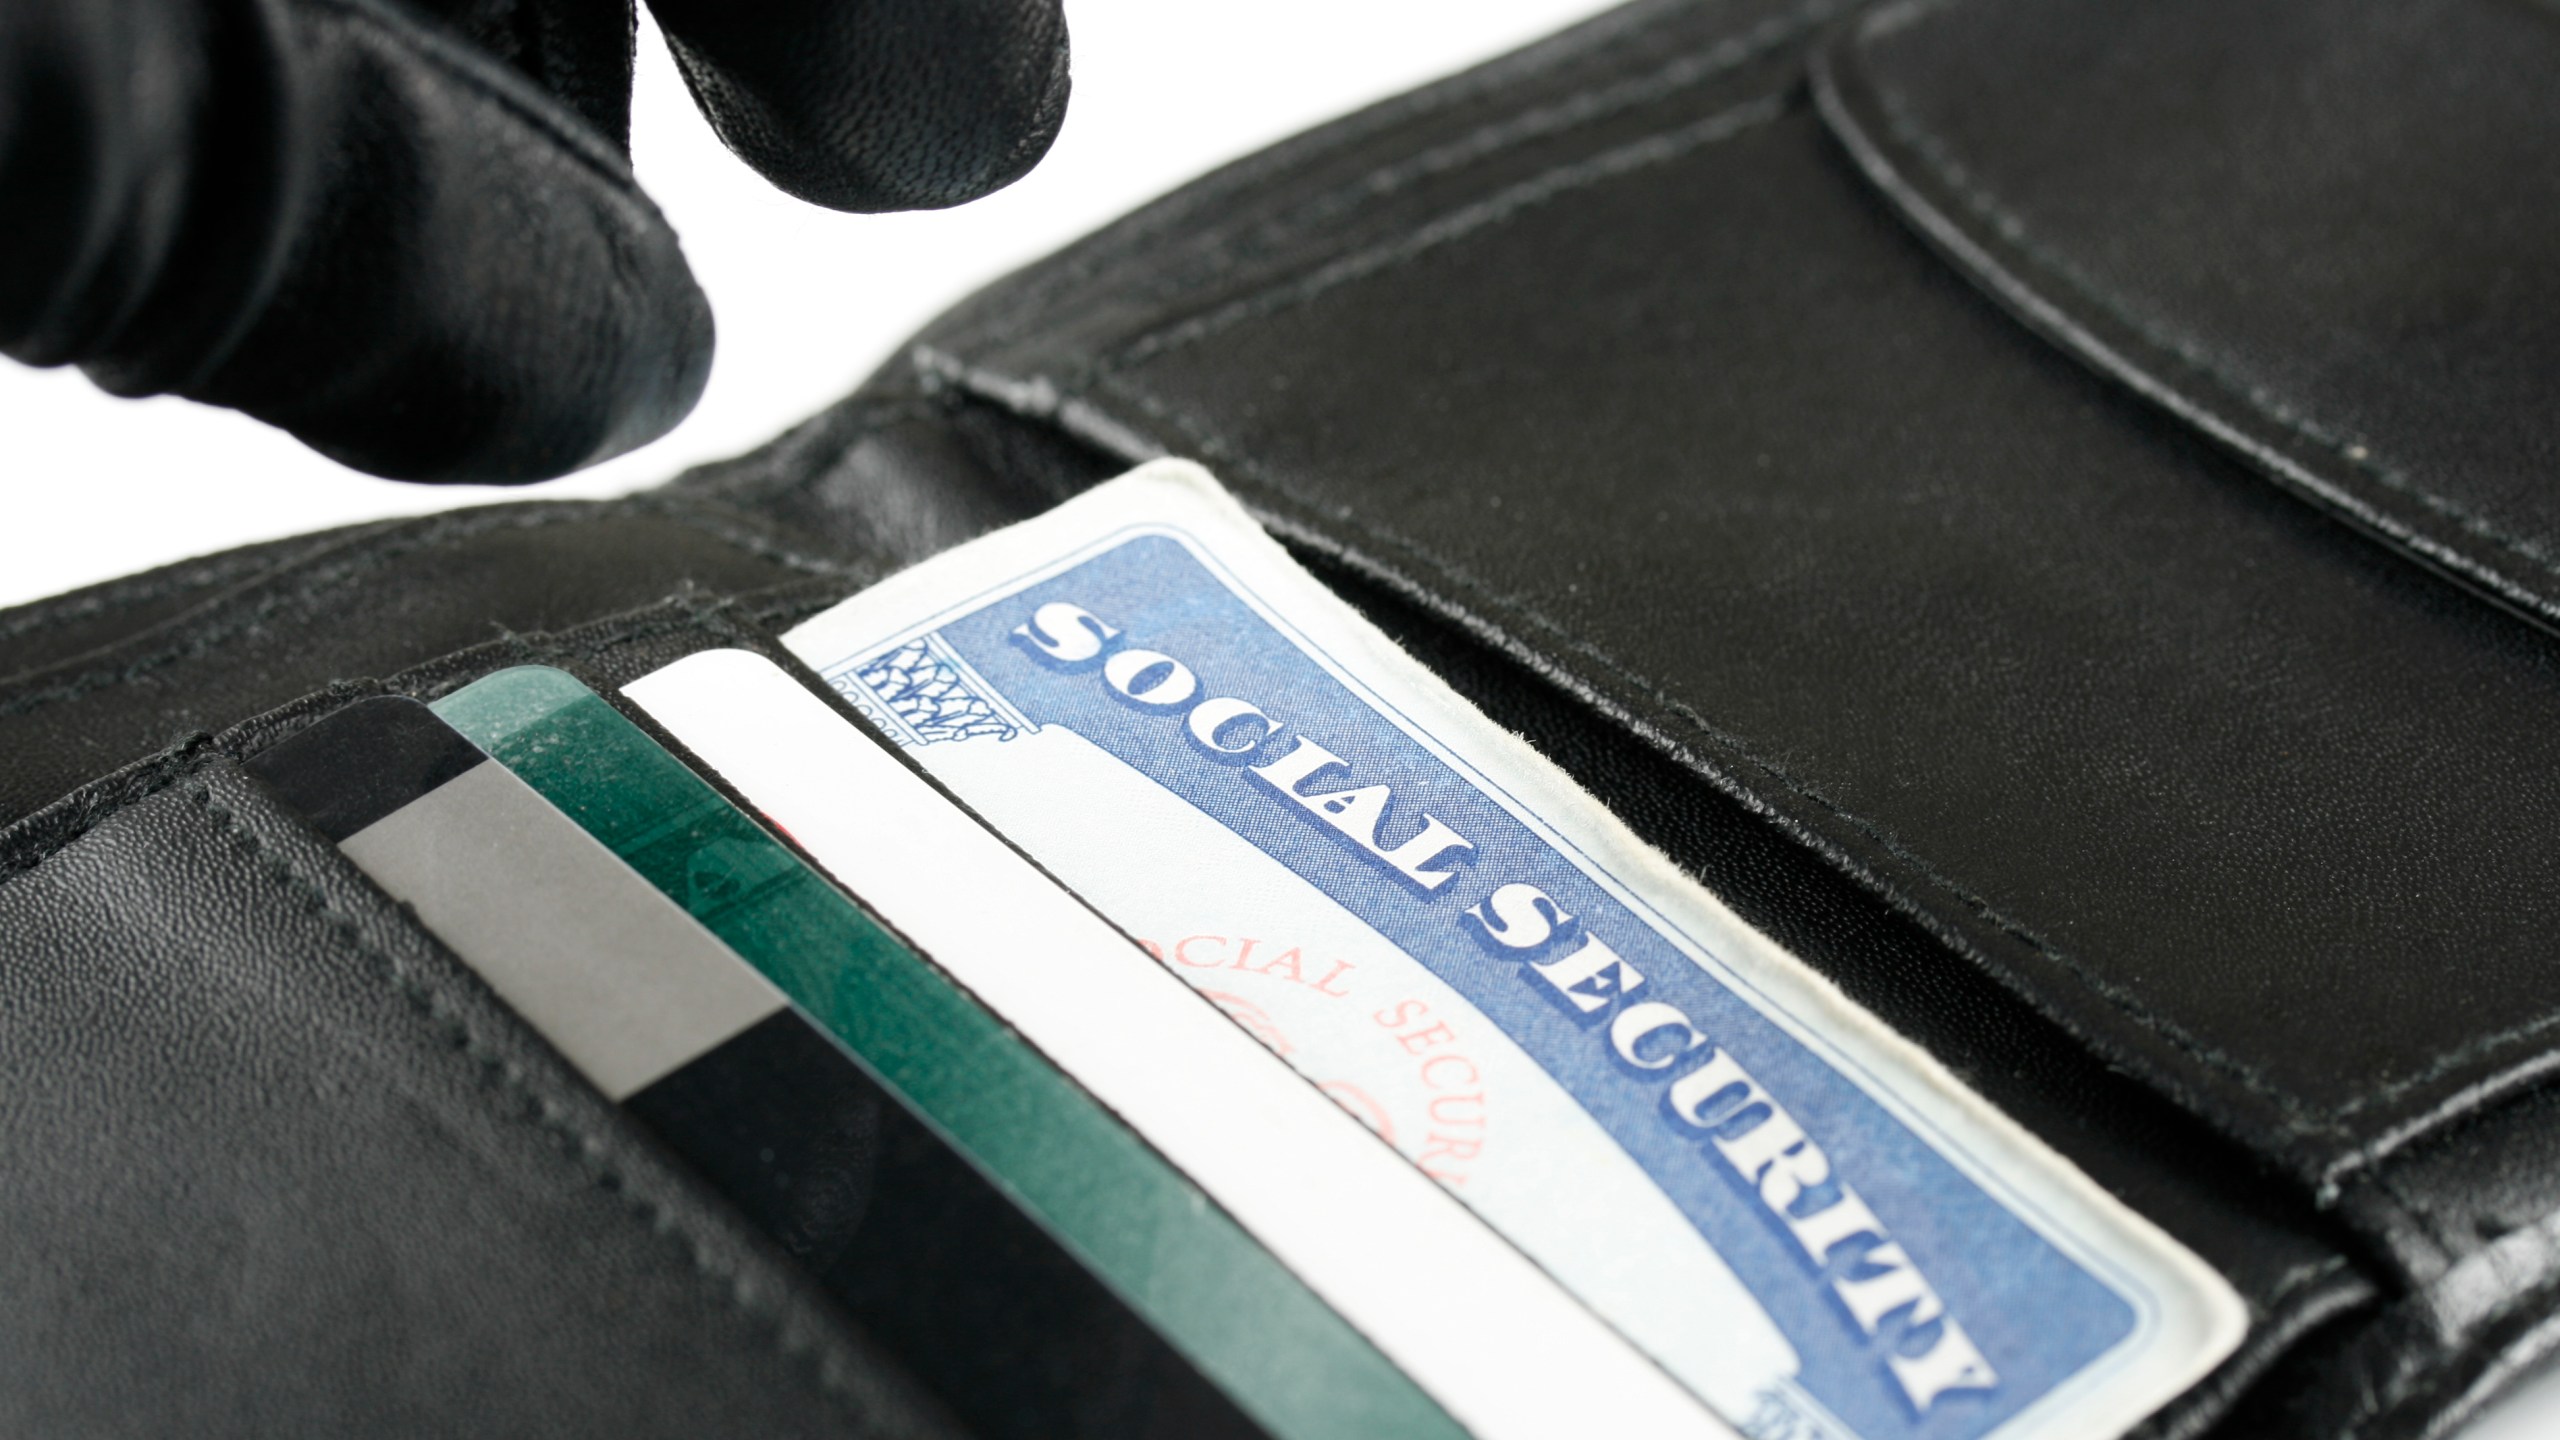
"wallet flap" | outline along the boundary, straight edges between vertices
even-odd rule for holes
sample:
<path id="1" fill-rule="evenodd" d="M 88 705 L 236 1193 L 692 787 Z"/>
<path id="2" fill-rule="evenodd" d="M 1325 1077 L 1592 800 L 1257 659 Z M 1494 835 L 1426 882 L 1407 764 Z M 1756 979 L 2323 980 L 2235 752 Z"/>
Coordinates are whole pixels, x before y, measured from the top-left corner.
<path id="1" fill-rule="evenodd" d="M 1991 295 L 2056 343 L 2212 436 L 2278 483 L 2408 555 L 2550 624 L 2560 618 L 2560 416 L 2551 392 L 2560 364 L 2560 177 L 2549 161 L 2560 145 L 2560 11 L 2510 0 L 2244 5 L 2198 0 L 2053 6 L 2014 0 L 1913 0 L 1864 15 L 1822 57 L 1818 83 L 1827 119 L 1891 202 Z"/>
<path id="2" fill-rule="evenodd" d="M 1201 457 L 1280 534 L 1423 603 L 1782 826 L 2104 1055 L 2284 1166 L 2323 1202 L 2392 1149 L 2543 1074 L 2560 1031 L 2560 986 L 2540 938 L 2559 926 L 2560 646 L 2535 627 L 2298 504 L 2184 418 L 2026 333 L 1913 236 L 1818 118 L 1803 76 L 1823 6 L 1637 6 L 1598 41 L 1545 46 L 1546 71 L 1489 88 L 1465 76 L 1334 126 L 1160 203 L 967 306 L 918 345 L 908 386 L 973 395 L 1132 459 L 1166 451 Z M 1161 278 L 1223 244 L 1238 264 L 1187 286 Z M 2399 280 L 2365 274 L 2383 309 Z"/>
<path id="3" fill-rule="evenodd" d="M 775 1249 L 732 1222 L 718 1200 L 649 1144 L 425 930 L 215 746 L 169 755 L 90 794 L 70 823 L 0 833 L 0 1028 L 14 1079 L 0 1121 L 14 1158 L 0 1184 L 12 1341 L 0 1350 L 0 1424 L 15 1434 L 316 1434 L 476 1432 L 594 1435 L 953 1436 L 960 1432 Z"/>

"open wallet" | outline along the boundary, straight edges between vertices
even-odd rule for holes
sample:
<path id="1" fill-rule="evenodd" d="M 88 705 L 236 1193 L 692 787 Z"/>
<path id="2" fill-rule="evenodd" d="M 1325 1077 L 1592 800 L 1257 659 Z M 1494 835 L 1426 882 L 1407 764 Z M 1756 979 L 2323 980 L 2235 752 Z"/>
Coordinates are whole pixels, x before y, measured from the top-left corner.
<path id="1" fill-rule="evenodd" d="M 1197 461 L 1317 583 L 1878 1032 L 2194 1275 L 2229 1321 L 2185 1374 L 2107 1419 L 1999 1350 L 2080 1323 L 2060 1289 L 1959 1306 L 1983 1368 L 1910 1379 L 1947 1338 L 1935 1293 L 1860 1306 L 1891 1245 L 1829 1277 L 1766 1159 L 1727 1191 L 1736 1225 L 1804 1245 L 1803 1329 L 1780 1327 L 1809 1378 L 1857 1317 L 1902 1399 L 1709 1408 L 1754 1440 L 2107 1436 L 2413 1440 L 2450 1434 L 2560 1337 L 2560 585 L 2560 10 L 2538 0 L 1643 1 L 1225 168 L 964 302 L 853 396 L 758 451 L 618 501 L 513 503 L 277 540 L 0 612 L 0 1410 L 11 1433 L 1175 1436 L 1456 1433 L 1289 1409 L 1338 1378 L 1315 1359 L 1240 1389 L 1217 1350 L 1312 1356 L 1243 1290 L 1180 1327 L 875 1068 L 797 1087 L 803 1184 L 787 1202 L 723 1180 L 467 965 L 431 908 L 356 865 L 277 757 L 367 705 L 423 716 L 497 675 L 544 666 L 732 800 L 754 787 L 619 688 L 705 651 L 746 652 L 849 727 L 882 719 L 783 634 L 904 569 L 1054 511 L 1146 460 Z M 1611 1433 L 1611 1395 L 1563 1360 L 1531 1377 Z M 1962 1264 L 1965 1226 L 1896 1219 L 1922 1269 Z M 825 859 L 818 835 L 777 813 L 733 844 Z M 1301 1209 L 1343 1198 L 1309 1173 Z"/>

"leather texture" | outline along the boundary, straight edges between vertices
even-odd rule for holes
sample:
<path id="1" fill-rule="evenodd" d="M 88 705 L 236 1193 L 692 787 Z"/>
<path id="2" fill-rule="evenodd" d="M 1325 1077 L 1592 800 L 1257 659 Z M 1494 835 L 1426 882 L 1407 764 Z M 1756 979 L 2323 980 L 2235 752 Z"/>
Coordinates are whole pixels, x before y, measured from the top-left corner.
<path id="1" fill-rule="evenodd" d="M 2545 478 L 2560 459 L 2560 423 L 2548 399 L 2560 356 L 2560 281 L 2547 262 L 2560 182 L 2547 162 L 2560 138 L 2548 85 L 2560 59 L 2560 30 L 2547 6 L 2435 0 L 2399 5 L 2229 7 L 2183 2 L 2078 15 L 2063 7 L 1967 0 L 1882 10 L 1831 55 L 1824 91 L 1833 117 L 1880 189 L 1986 289 L 2085 361 L 2177 412 L 2316 505 L 2546 623 L 2560 616 L 2560 506 Z"/>
<path id="2" fill-rule="evenodd" d="M 348 860 L 238 771 L 232 741 L 163 758 L 87 808 L 77 827 L 10 850 L 0 899 L 0 1037 L 13 1079 L 0 1124 L 17 1159 L 0 1183 L 7 1344 L 0 1349 L 0 1426 L 26 1435 L 485 1433 L 947 1436 L 965 1433 L 840 1317 L 809 1277 L 735 1223 L 715 1195 L 671 1163 Z M 666 655 L 645 626 L 537 653 L 611 670 L 615 654 Z"/>
<path id="3" fill-rule="evenodd" d="M 33 364 L 76 364 L 119 395 L 171 392 L 249 412 L 353 467 L 403 479 L 512 482 L 555 476 L 654 439 L 691 410 L 709 373 L 714 324 L 672 231 L 633 179 L 627 155 L 634 15 L 630 0 L 29 0 L 0 3 L 0 305 L 0 351 Z M 871 211 L 957 203 L 1013 181 L 1044 154 L 1064 116 L 1068 46 L 1057 0 L 907 4 L 670 5 L 660 17 L 709 120 L 734 149 L 794 195 Z"/>
<path id="4" fill-rule="evenodd" d="M 742 6 L 710 0 L 652 0 L 688 85 L 723 142 L 786 192 L 832 209 L 866 211 L 951 207 L 1020 179 L 1044 155 L 1062 124 L 1069 93 L 1068 39 L 1059 0 L 817 0 Z"/>
<path id="5" fill-rule="evenodd" d="M 243 575 L 182 569 L 166 577 L 175 595 L 130 587 L 154 606 L 184 606 L 173 618 L 141 624 L 154 608 L 117 610 L 133 627 L 105 643 L 99 617 L 78 597 L 50 613 L 89 619 L 76 637 L 91 644 L 76 653 L 0 680 L 0 717 L 47 730 L 59 739 L 0 758 L 0 805 L 18 814 L 188 732 L 217 730 L 341 678 L 389 674 L 512 631 L 548 631 L 648 603 L 687 586 L 718 594 L 754 592 L 807 579 L 838 595 L 881 572 L 863 559 L 797 551 L 767 527 L 733 510 L 649 500 L 490 507 L 352 530 L 283 565 Z M 54 627 L 29 626 L 30 642 Z"/>
<path id="6" fill-rule="evenodd" d="M 1320 574 L 1498 720 L 1529 737 L 1675 860 L 2230 1279 L 2251 1309 L 2242 1350 L 2144 1427 L 2145 1436 L 2397 1440 L 2445 1434 L 2560 1335 L 2560 1113 L 2545 1082 L 2560 1051 L 2560 975 L 2545 958 L 2560 906 L 2560 654 L 2514 540 L 2537 546 L 2550 412 L 2531 392 L 2552 358 L 2546 286 L 2560 205 L 2528 161 L 2560 87 L 2560 15 L 2520 0 L 2031 3 L 1989 0 L 1860 9 L 1837 0 L 1643 0 L 1535 47 L 1340 121 L 1206 178 L 963 304 L 854 397 L 762 450 L 626 503 L 506 507 L 276 543 L 0 614 L 0 845 L 59 847 L 181 735 L 335 703 L 368 674 L 465 674 L 540 629 L 651 601 L 750 634 L 1159 452 L 1200 457 Z"/>

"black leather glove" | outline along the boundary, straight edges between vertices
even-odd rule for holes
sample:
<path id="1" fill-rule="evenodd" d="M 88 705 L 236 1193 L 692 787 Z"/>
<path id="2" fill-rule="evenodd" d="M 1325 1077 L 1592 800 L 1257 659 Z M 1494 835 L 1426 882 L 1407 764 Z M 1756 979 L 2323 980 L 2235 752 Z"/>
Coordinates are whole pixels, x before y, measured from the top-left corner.
<path id="1" fill-rule="evenodd" d="M 712 319 L 665 220 L 635 185 L 627 160 L 634 12 L 623 0 L 149 0 L 0 0 L 0 350 L 31 364 L 77 364 L 118 395 L 173 392 L 257 415 L 343 463 L 387 477 L 442 481 L 526 481 L 560 474 L 648 442 L 682 419 L 702 390 L 712 349 Z M 825 206 L 865 211 L 950 206 L 996 189 L 1029 170 L 1057 133 L 1067 97 L 1067 42 L 1058 0 L 653 0 L 696 101 L 727 144 L 787 192 Z"/>

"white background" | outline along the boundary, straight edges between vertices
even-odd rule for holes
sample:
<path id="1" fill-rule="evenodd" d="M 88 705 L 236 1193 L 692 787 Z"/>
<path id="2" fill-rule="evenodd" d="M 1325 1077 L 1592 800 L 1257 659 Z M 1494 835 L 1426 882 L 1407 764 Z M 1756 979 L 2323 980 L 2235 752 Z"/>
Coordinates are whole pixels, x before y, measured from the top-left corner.
<path id="1" fill-rule="evenodd" d="M 708 390 L 696 413 L 662 441 L 587 472 L 529 490 L 409 486 L 350 473 L 246 418 L 171 398 L 129 403 L 101 395 L 76 370 L 33 371 L 0 359 L 0 477 L 11 521 L 0 529 L 0 606 L 184 557 L 334 524 L 524 495 L 598 497 L 653 485 L 688 465 L 748 450 L 843 395 L 927 321 L 962 296 L 1207 169 L 1351 109 L 1503 52 L 1604 7 L 1599 0 L 1295 0 L 1287 5 L 1226 0 L 1070 0 L 1075 90 L 1058 143 L 1033 174 L 989 199 L 951 211 L 885 216 L 836 215 L 782 197 L 726 152 L 693 108 L 659 39 L 644 18 L 632 130 L 637 174 L 671 220 L 714 308 L 720 339 Z"/>
<path id="2" fill-rule="evenodd" d="M 702 406 L 665 440 L 591 471 L 529 491 L 405 486 L 354 475 L 245 418 L 174 399 L 113 401 L 72 371 L 34 371 L 0 360 L 0 490 L 12 520 L 0 530 L 0 606 L 176 559 L 329 525 L 519 495 L 604 496 L 654 484 L 687 465 L 747 450 L 838 397 L 894 352 L 902 339 L 964 294 L 1204 170 L 1357 106 L 1489 57 L 1605 7 L 1596 0 L 1295 0 L 1287 5 L 1179 0 L 1070 0 L 1076 90 L 1057 146 L 1033 175 L 988 200 L 950 212 L 847 217 L 800 205 L 774 193 L 724 151 L 692 109 L 658 38 L 643 19 L 633 130 L 637 173 L 674 224 L 718 317 L 719 350 Z M 2547 1440 L 2560 1435 L 2560 1375 L 2548 1377 L 2464 1434 L 2464 1440 Z"/>

